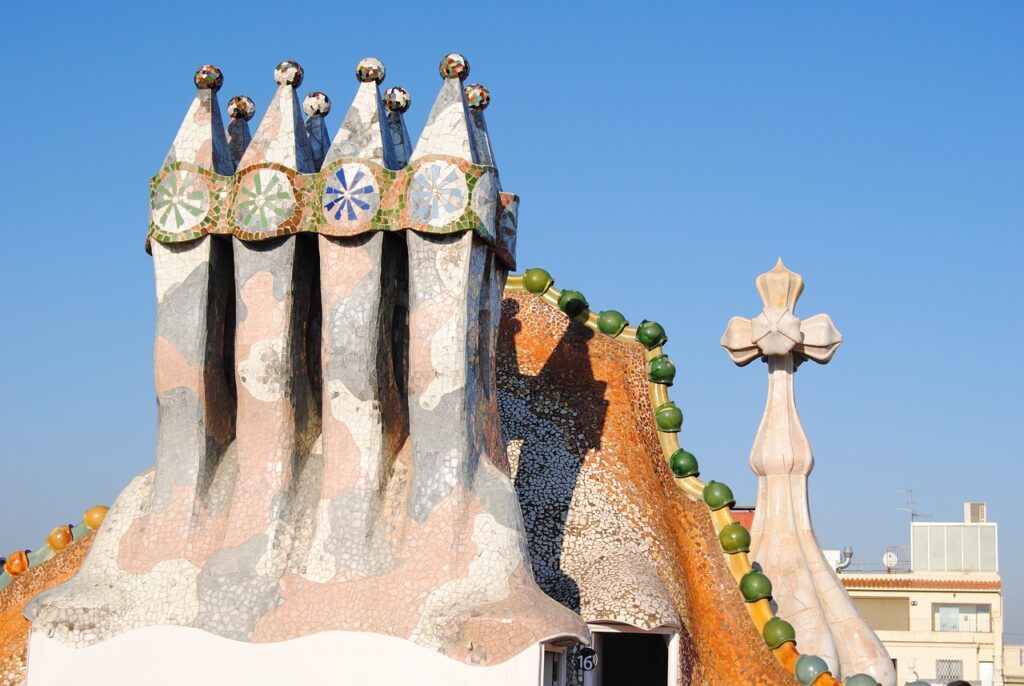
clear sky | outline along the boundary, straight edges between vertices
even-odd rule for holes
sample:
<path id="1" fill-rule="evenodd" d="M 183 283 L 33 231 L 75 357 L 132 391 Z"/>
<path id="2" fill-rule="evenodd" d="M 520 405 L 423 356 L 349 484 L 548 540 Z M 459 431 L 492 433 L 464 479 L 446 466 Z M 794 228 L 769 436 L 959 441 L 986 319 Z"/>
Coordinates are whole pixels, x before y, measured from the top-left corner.
<path id="1" fill-rule="evenodd" d="M 857 562 L 879 562 L 886 545 L 909 543 L 905 489 L 912 488 L 921 512 L 939 520 L 960 520 L 964 500 L 985 500 L 999 529 L 1009 639 L 1024 643 L 1024 559 L 1021 511 L 1024 372 L 1016 347 L 1024 337 L 1020 274 L 1024 239 L 1024 4 L 936 2 L 629 4 L 590 2 L 584 8 L 550 3 L 273 3 L 250 0 L 235 3 L 70 3 L 58 8 L 14 2 L 0 24 L 3 216 L 0 439 L 0 551 L 38 546 L 55 524 L 78 519 L 88 505 L 111 502 L 130 477 L 153 464 L 155 421 L 152 372 L 154 300 L 150 259 L 144 252 L 149 178 L 158 169 L 191 99 L 195 67 L 212 62 L 226 73 L 220 104 L 239 92 L 253 97 L 260 115 L 274 89 L 272 69 L 282 59 L 295 59 L 307 69 L 302 90 L 324 90 L 333 100 L 332 133 L 356 90 L 353 68 L 362 56 L 378 56 L 389 69 L 385 86 L 405 85 L 414 99 L 406 120 L 416 135 L 440 86 L 436 63 L 445 52 L 462 51 L 493 96 L 487 117 L 504 186 L 521 195 L 520 265 L 547 267 L 561 286 L 582 290 L 595 307 L 662 321 L 671 337 L 667 350 L 681 369 L 672 393 L 687 415 L 681 441 L 700 458 L 703 476 L 730 483 L 742 502 L 753 502 L 755 481 L 746 461 L 764 402 L 766 367 L 735 368 L 718 343 L 729 317 L 760 311 L 753 280 L 780 256 L 807 281 L 797 314 L 830 313 L 846 340 L 829 366 L 804 365 L 797 375 L 798 404 L 818 460 L 811 479 L 813 518 L 823 547 L 855 546 Z"/>

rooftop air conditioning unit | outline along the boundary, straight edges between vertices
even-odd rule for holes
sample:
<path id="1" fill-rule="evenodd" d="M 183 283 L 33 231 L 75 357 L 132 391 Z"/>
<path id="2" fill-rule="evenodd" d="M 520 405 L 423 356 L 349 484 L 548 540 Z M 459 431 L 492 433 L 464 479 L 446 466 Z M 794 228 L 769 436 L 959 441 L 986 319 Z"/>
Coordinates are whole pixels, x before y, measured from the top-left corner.
<path id="1" fill-rule="evenodd" d="M 987 508 L 985 503 L 981 502 L 969 502 L 964 504 L 964 519 L 965 523 L 985 523 L 987 520 Z"/>

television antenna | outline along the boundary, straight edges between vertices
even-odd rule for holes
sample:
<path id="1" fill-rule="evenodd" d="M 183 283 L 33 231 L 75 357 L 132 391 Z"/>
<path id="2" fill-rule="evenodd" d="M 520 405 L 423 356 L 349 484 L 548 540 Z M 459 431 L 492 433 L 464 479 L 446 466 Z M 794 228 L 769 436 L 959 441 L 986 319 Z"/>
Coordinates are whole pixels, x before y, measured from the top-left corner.
<path id="1" fill-rule="evenodd" d="M 931 515 L 920 513 L 917 508 L 918 504 L 914 499 L 912 488 L 907 487 L 903 492 L 906 497 L 906 503 L 905 507 L 896 507 L 896 511 L 901 511 L 908 512 L 912 523 L 922 520 L 928 520 L 933 519 Z"/>

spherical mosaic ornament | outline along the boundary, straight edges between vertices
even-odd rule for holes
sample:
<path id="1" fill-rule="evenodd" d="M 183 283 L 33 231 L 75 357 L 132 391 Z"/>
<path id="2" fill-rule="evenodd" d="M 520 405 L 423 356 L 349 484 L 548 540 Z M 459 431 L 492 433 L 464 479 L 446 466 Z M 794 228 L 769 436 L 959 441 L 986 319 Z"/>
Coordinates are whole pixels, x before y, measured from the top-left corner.
<path id="1" fill-rule="evenodd" d="M 286 60 L 277 65 L 274 75 L 276 83 L 280 85 L 290 85 L 297 89 L 302 83 L 304 75 L 304 70 L 297 62 Z"/>
<path id="2" fill-rule="evenodd" d="M 360 61 L 356 68 L 356 73 L 357 79 L 361 82 L 372 82 L 380 83 L 385 79 L 386 71 L 384 64 L 378 59 L 371 57 L 367 57 Z"/>
<path id="3" fill-rule="evenodd" d="M 386 90 L 383 96 L 383 104 L 390 112 L 403 113 L 407 111 L 411 104 L 411 97 L 408 91 L 404 88 L 395 86 Z"/>
<path id="4" fill-rule="evenodd" d="M 316 115 L 325 116 L 331 111 L 331 101 L 327 95 L 318 91 L 314 91 L 307 94 L 303 101 L 303 111 L 309 117 Z"/>
<path id="5" fill-rule="evenodd" d="M 466 86 L 464 90 L 468 105 L 471 109 L 482 110 L 486 109 L 490 101 L 490 95 L 488 89 L 477 83 Z"/>
<path id="6" fill-rule="evenodd" d="M 213 65 L 203 65 L 194 73 L 194 82 L 197 88 L 201 90 L 212 90 L 216 92 L 223 86 L 223 75 L 220 69 Z"/>
<path id="7" fill-rule="evenodd" d="M 439 67 L 439 71 L 441 76 L 446 79 L 452 79 L 457 78 L 464 81 L 469 75 L 470 67 L 468 60 L 460 54 L 456 53 L 452 53 L 445 56 L 441 61 Z"/>
<path id="8" fill-rule="evenodd" d="M 230 119 L 241 119 L 245 121 L 251 120 L 255 114 L 255 105 L 253 100 L 247 96 L 243 95 L 235 95 L 229 102 L 227 108 Z"/>

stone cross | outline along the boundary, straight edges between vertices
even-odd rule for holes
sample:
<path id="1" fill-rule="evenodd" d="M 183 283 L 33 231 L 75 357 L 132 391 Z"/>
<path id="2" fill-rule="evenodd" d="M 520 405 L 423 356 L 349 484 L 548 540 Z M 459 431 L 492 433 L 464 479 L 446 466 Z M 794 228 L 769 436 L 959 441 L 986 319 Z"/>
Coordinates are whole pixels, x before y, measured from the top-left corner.
<path id="1" fill-rule="evenodd" d="M 764 310 L 752 320 L 734 316 L 730 321 L 720 343 L 738 366 L 743 366 L 760 357 L 785 356 L 792 354 L 796 367 L 807 358 L 822 364 L 828 363 L 842 342 L 842 337 L 827 314 L 819 314 L 802 321 L 794 313 L 795 306 L 803 290 L 803 280 L 800 275 L 787 270 L 780 257 L 773 269 L 757 277 L 756 286 L 764 304 Z"/>
<path id="2" fill-rule="evenodd" d="M 792 375 L 802 362 L 809 359 L 822 364 L 829 362 L 841 344 L 842 337 L 827 314 L 818 314 L 801 321 L 793 310 L 803 290 L 803 277 L 787 269 L 780 258 L 774 268 L 758 277 L 755 284 L 764 304 L 762 312 L 752 319 L 732 317 L 720 342 L 734 363 L 741 367 L 761 357 L 769 367 L 769 388 L 766 408 L 748 460 L 758 479 L 757 504 L 751 528 L 751 556 L 772 580 L 780 616 L 794 625 L 802 652 L 822 656 L 835 676 L 864 672 L 873 676 L 884 686 L 894 686 L 897 677 L 884 647 L 862 618 L 821 552 L 812 527 L 808 503 L 808 477 L 814 466 L 813 454 L 795 406 Z"/>

